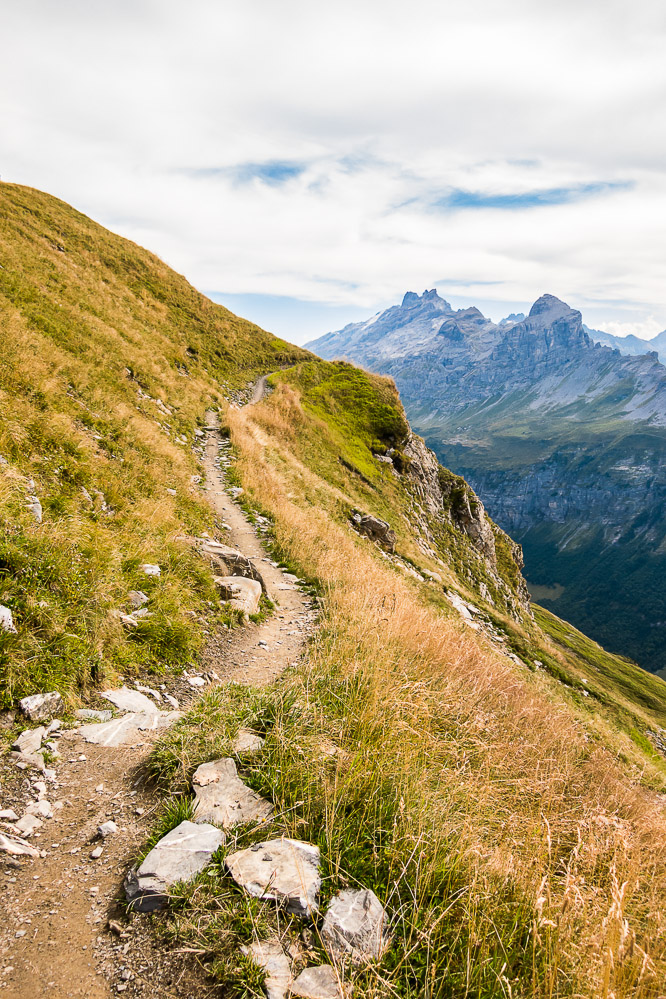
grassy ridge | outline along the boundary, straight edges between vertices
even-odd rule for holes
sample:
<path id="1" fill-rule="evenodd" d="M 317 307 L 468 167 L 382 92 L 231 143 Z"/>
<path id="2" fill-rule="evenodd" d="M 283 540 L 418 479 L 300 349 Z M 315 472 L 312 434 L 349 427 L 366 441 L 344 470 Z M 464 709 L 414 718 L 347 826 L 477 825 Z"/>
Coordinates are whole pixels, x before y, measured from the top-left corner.
<path id="1" fill-rule="evenodd" d="M 222 392 L 242 389 L 259 374 L 297 360 L 304 353 L 210 302 L 152 254 L 107 231 L 55 198 L 26 188 L 2 184 L 0 196 L 0 456 L 0 601 L 11 608 L 19 634 L 0 633 L 0 707 L 36 690 L 57 689 L 66 694 L 81 693 L 112 673 L 179 666 L 197 652 L 202 630 L 187 612 L 201 613 L 215 597 L 210 575 L 174 538 L 212 527 L 211 512 L 190 480 L 201 471 L 192 449 L 206 407 L 225 403 Z M 130 634 L 110 612 L 127 609 L 127 592 L 138 588 L 149 594 L 152 617 Z M 44 521 L 39 525 L 27 508 L 26 496 L 35 494 L 41 500 Z M 144 562 L 161 564 L 160 580 L 149 579 L 138 568 Z"/>

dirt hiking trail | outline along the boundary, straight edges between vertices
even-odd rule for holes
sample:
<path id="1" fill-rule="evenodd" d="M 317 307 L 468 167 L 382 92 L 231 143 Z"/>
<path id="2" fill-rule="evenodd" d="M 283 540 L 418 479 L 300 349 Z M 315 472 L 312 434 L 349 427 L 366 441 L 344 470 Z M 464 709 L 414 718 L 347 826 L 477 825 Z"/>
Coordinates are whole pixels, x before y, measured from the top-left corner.
<path id="1" fill-rule="evenodd" d="M 63 803 L 29 841 L 46 855 L 37 859 L 0 854 L 1 899 L 0 904 L 0 995 L 12 999 L 107 999 L 117 995 L 188 999 L 219 995 L 190 954 L 157 950 L 142 918 L 125 927 L 121 905 L 123 879 L 148 835 L 161 801 L 143 779 L 142 766 L 153 741 L 148 733 L 140 746 L 103 747 L 86 743 L 74 730 L 60 739 L 55 781 L 47 784 L 47 801 Z M 252 524 L 226 490 L 222 470 L 228 462 L 228 445 L 215 429 L 209 429 L 205 448 L 206 494 L 219 519 L 229 526 L 222 540 L 253 560 L 264 578 L 269 595 L 279 606 L 266 621 L 211 636 L 200 671 L 208 681 L 203 690 L 232 679 L 252 684 L 268 684 L 301 654 L 315 618 L 312 601 L 269 559 Z M 20 814 L 39 795 L 34 782 L 43 779 L 39 771 L 19 770 L 5 758 L 0 773 L 0 807 Z M 165 676 L 144 681 L 176 696 L 184 709 L 198 696 L 181 678 Z M 95 838 L 98 826 L 112 818 L 119 830 L 103 840 Z M 259 402 L 266 391 L 266 379 L 258 380 L 251 402 Z M 100 859 L 91 859 L 91 851 L 100 845 L 104 848 Z M 109 928 L 109 920 L 119 921 L 115 932 Z"/>

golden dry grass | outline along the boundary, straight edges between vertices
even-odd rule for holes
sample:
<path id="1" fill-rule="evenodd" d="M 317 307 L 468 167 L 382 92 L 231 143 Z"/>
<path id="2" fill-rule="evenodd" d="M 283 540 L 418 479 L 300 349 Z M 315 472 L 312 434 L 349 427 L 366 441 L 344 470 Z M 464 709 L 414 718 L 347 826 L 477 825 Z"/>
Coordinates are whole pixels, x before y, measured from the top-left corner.
<path id="1" fill-rule="evenodd" d="M 334 671 L 349 694 L 349 709 L 357 713 L 355 732 L 368 732 L 368 745 L 356 747 L 366 766 L 388 776 L 400 793 L 416 846 L 426 842 L 421 880 L 428 882 L 428 865 L 437 866 L 453 841 L 467 873 L 464 909 L 468 940 L 474 939 L 474 927 L 500 910 L 497 885 L 514 894 L 516 909 L 530 905 L 534 974 L 527 992 L 524 974 L 511 984 L 511 955 L 496 995 L 652 997 L 661 996 L 666 975 L 664 904 L 666 897 L 666 813 L 663 797 L 642 788 L 603 745 L 596 743 L 548 685 L 492 651 L 472 633 L 420 603 L 414 589 L 381 562 L 370 549 L 312 498 L 330 488 L 293 454 L 300 419 L 298 395 L 290 388 L 256 409 L 230 410 L 227 419 L 240 454 L 239 473 L 254 497 L 275 517 L 277 541 L 306 572 L 321 581 L 325 594 L 325 626 L 305 675 L 297 682 L 306 701 L 320 678 Z M 331 833 L 344 804 L 338 793 L 343 781 L 329 783 L 327 793 Z M 373 995 L 391 994 L 386 983 Z M 361 699 L 351 692 L 361 686 Z"/>

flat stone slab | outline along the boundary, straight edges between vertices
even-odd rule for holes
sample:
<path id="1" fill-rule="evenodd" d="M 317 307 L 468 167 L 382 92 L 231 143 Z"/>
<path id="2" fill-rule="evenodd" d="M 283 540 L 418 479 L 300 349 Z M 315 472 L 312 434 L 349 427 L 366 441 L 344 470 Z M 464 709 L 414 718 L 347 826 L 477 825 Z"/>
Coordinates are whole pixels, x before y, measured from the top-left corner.
<path id="1" fill-rule="evenodd" d="M 306 918 L 317 912 L 316 898 L 321 884 L 319 849 L 314 845 L 286 838 L 281 838 L 253 845 L 249 848 L 230 855 L 225 859 L 226 866 L 234 880 L 251 895 L 266 900 L 276 901 L 285 905 L 288 911 Z"/>
<path id="2" fill-rule="evenodd" d="M 170 726 L 182 717 L 182 713 L 177 711 L 163 712 L 158 710 L 150 713 L 128 713 L 104 723 L 97 723 L 81 726 L 77 731 L 87 743 L 110 747 L 125 745 L 137 745 L 145 742 L 145 733 L 159 731 Z"/>
<path id="3" fill-rule="evenodd" d="M 196 824 L 186 820 L 161 839 L 145 858 L 137 870 L 128 872 L 124 884 L 126 898 L 137 911 L 147 912 L 165 908 L 168 902 L 168 888 L 175 882 L 192 880 L 209 863 L 212 856 L 224 841 L 224 832 L 212 825 Z"/>
<path id="4" fill-rule="evenodd" d="M 111 702 L 120 710 L 125 712 L 148 713 L 154 713 L 160 711 L 154 701 L 141 692 L 125 686 L 116 690 L 108 690 L 101 693 L 101 697 Z"/>
<path id="5" fill-rule="evenodd" d="M 307 968 L 291 983 L 290 994 L 294 996 L 305 997 L 305 999 L 344 999 L 345 993 L 340 983 L 340 979 L 334 968 L 328 965 Z"/>
<path id="6" fill-rule="evenodd" d="M 265 988 L 267 999 L 285 999 L 292 978 L 289 960 L 278 940 L 258 941 L 241 948 L 242 953 L 249 957 L 266 972 Z"/>
<path id="7" fill-rule="evenodd" d="M 388 919 L 386 911 L 373 891 L 366 889 L 349 889 L 341 892 L 332 899 L 326 912 L 321 930 L 322 941 L 333 956 L 339 959 L 347 957 L 354 963 L 359 964 L 379 959 L 390 945 L 391 937 L 387 930 Z"/>
<path id="8" fill-rule="evenodd" d="M 265 820 L 272 814 L 273 808 L 270 802 L 248 787 L 244 783 L 238 776 L 235 762 L 230 758 L 207 763 L 200 766 L 193 776 L 196 822 L 210 822 L 220 825 L 225 829 L 248 822 Z"/>

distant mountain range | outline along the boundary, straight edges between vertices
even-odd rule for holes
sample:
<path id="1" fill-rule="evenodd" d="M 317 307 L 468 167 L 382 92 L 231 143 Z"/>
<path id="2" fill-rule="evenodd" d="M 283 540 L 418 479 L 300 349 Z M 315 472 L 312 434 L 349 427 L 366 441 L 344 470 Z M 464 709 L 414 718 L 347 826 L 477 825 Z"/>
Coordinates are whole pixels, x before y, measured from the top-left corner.
<path id="1" fill-rule="evenodd" d="M 661 362 L 666 364 L 666 329 L 650 340 L 644 340 L 632 334 L 625 337 L 621 337 L 584 326 L 585 330 L 594 341 L 619 350 L 622 354 L 634 356 L 651 352 L 656 352 Z"/>
<path id="2" fill-rule="evenodd" d="M 306 345 L 325 359 L 346 357 L 370 369 L 394 376 L 411 421 L 447 467 L 465 476 L 482 498 L 492 516 L 525 547 L 527 576 L 535 597 L 613 649 L 632 656 L 648 669 L 665 668 L 666 593 L 662 584 L 666 563 L 666 369 L 650 346 L 647 353 L 619 353 L 620 337 L 608 346 L 594 340 L 603 335 L 585 328 L 581 314 L 550 294 L 537 299 L 527 316 L 513 314 L 495 325 L 476 308 L 455 310 L 432 289 L 419 295 L 408 291 L 401 303 L 362 323 L 352 324 Z M 666 333 L 643 343 L 666 342 Z"/>

